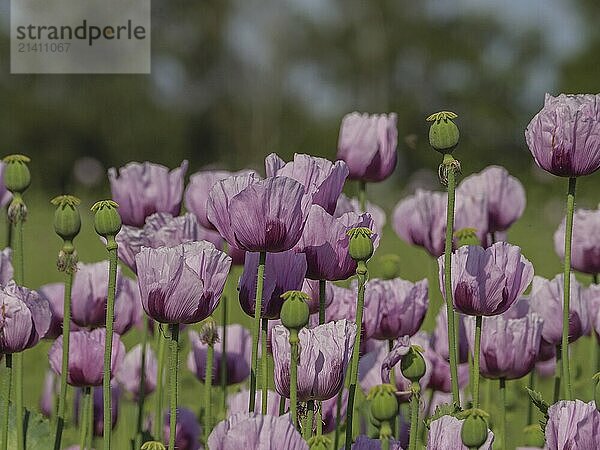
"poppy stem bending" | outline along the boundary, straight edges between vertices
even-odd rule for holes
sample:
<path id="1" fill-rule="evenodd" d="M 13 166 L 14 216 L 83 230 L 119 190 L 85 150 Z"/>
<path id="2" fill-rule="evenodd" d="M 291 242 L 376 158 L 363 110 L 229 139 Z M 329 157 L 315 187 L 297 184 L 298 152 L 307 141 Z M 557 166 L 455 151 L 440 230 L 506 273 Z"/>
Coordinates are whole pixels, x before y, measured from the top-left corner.
<path id="1" fill-rule="evenodd" d="M 457 357 L 457 350 L 456 321 L 453 305 L 453 298 L 451 274 L 451 268 L 453 237 L 454 220 L 455 198 L 455 187 L 456 187 L 454 158 L 449 154 L 445 154 L 442 165 L 446 167 L 447 187 L 447 217 L 445 243 L 444 258 L 444 269 L 445 295 L 448 323 L 448 337 L 449 353 L 450 373 L 453 403 L 460 406 L 460 398 L 458 380 Z"/>
<path id="2" fill-rule="evenodd" d="M 204 401 L 205 405 L 204 412 L 204 430 L 206 439 L 210 433 L 211 427 L 212 426 L 211 421 L 212 416 L 211 405 L 211 394 L 213 370 L 214 354 L 214 344 L 212 340 L 208 342 L 206 366 L 205 371 L 205 390 Z"/>
<path id="3" fill-rule="evenodd" d="M 2 401 L 2 406 L 1 410 L 2 416 L 2 430 L 1 438 L 2 440 L 0 448 L 2 450 L 8 450 L 8 431 L 9 409 L 9 402 L 13 363 L 12 362 L 12 354 L 4 354 L 6 370 L 4 374 L 3 392 L 0 398 Z"/>
<path id="4" fill-rule="evenodd" d="M 290 410 L 292 423 L 297 429 L 298 425 L 297 402 L 297 366 L 299 359 L 299 342 L 298 331 L 294 329 L 289 329 L 289 339 L 291 350 L 290 373 Z"/>
<path id="5" fill-rule="evenodd" d="M 567 205 L 567 210 L 565 230 L 565 245 L 564 268 L 564 295 L 562 337 L 561 347 L 562 355 L 562 365 L 564 393 L 564 397 L 567 401 L 572 399 L 572 391 L 570 379 L 570 373 L 568 347 L 569 331 L 570 293 L 571 255 L 572 234 L 576 187 L 576 177 L 570 177 L 568 182 Z"/>
<path id="6" fill-rule="evenodd" d="M 114 237 L 109 236 L 106 247 L 108 251 L 109 263 L 108 291 L 107 296 L 106 319 L 106 340 L 104 356 L 103 397 L 103 420 L 105 425 L 103 431 L 104 450 L 110 450 L 111 446 L 111 434 L 112 428 L 110 425 L 112 420 L 111 389 L 111 381 L 112 375 L 111 371 L 114 317 L 114 307 L 116 288 L 117 264 L 117 253 L 118 245 Z"/>
<path id="7" fill-rule="evenodd" d="M 171 334 L 170 347 L 170 372 L 169 376 L 170 386 L 170 406 L 169 449 L 175 449 L 176 426 L 177 422 L 177 399 L 178 377 L 179 328 L 179 324 L 171 324 L 170 327 Z"/>
<path id="8" fill-rule="evenodd" d="M 417 450 L 418 430 L 418 419 L 419 411 L 420 393 L 421 389 L 418 381 L 413 381 L 411 384 L 411 397 L 410 401 L 411 423 L 410 431 L 409 444 L 408 450 Z"/>
<path id="9" fill-rule="evenodd" d="M 506 441 L 506 378 L 499 378 L 500 402 L 500 416 L 499 431 L 502 448 L 508 449 Z"/>
<path id="10" fill-rule="evenodd" d="M 261 353 L 261 362 L 262 366 L 261 371 L 262 398 L 261 410 L 261 414 L 265 415 L 267 414 L 268 388 L 268 354 L 267 349 L 268 327 L 268 319 L 264 318 L 262 320 L 262 325 L 261 344 L 262 348 Z"/>
<path id="11" fill-rule="evenodd" d="M 262 300 L 264 276 L 266 257 L 266 252 L 260 252 L 259 258 L 259 262 L 257 270 L 257 276 L 255 302 L 254 321 L 252 332 L 253 341 L 252 344 L 252 354 L 250 380 L 249 406 L 248 409 L 250 413 L 254 412 L 256 400 L 256 392 L 258 357 L 259 336 L 260 332 L 262 307 Z"/>
<path id="12" fill-rule="evenodd" d="M 147 346 L 148 330 L 149 324 L 147 319 L 144 319 L 142 325 L 142 334 L 140 370 L 140 378 L 139 383 L 137 405 L 136 428 L 134 440 L 136 443 L 136 448 L 142 445 L 143 414 L 145 399 L 145 390 L 146 362 Z"/>
<path id="13" fill-rule="evenodd" d="M 358 376 L 358 367 L 360 352 L 362 321 L 364 305 L 364 299 L 365 287 L 368 276 L 367 264 L 363 261 L 359 261 L 356 272 L 358 280 L 358 289 L 356 315 L 355 321 L 357 330 L 352 355 L 350 371 L 349 391 L 347 407 L 347 418 L 345 444 L 346 450 L 350 450 L 353 438 L 353 413 L 354 401 Z"/>
<path id="14" fill-rule="evenodd" d="M 472 379 L 473 393 L 472 391 L 473 399 L 473 408 L 479 408 L 480 403 L 479 401 L 480 397 L 479 394 L 480 390 L 479 386 L 480 382 L 480 348 L 482 325 L 482 316 L 476 316 L 475 339 L 474 345 L 473 362 Z"/>
<path id="15" fill-rule="evenodd" d="M 156 439 L 160 442 L 163 442 L 163 409 L 164 373 L 166 350 L 166 339 L 163 335 L 162 325 L 158 325 L 156 329 L 158 350 L 157 361 L 157 382 L 155 396 L 155 416 L 153 434 Z"/>

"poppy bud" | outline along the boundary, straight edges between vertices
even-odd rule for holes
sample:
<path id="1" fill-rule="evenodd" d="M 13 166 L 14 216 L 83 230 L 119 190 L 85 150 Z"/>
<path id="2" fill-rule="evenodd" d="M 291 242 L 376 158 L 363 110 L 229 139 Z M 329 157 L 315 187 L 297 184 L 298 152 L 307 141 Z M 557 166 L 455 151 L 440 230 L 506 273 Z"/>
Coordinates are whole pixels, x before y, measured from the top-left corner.
<path id="1" fill-rule="evenodd" d="M 455 123 L 451 120 L 458 117 L 455 113 L 447 111 L 443 111 L 430 115 L 426 120 L 432 123 L 429 132 L 429 141 L 431 146 L 436 150 L 442 153 L 451 153 L 457 145 L 459 141 L 459 130 Z"/>
<path id="2" fill-rule="evenodd" d="M 380 422 L 391 421 L 398 415 L 398 401 L 395 394 L 395 388 L 389 384 L 382 384 L 373 387 L 370 391 L 368 397 L 371 401 L 370 407 L 371 409 L 371 414 L 374 419 Z"/>
<path id="3" fill-rule="evenodd" d="M 301 291 L 288 291 L 281 295 L 284 300 L 281 310 L 280 317 L 283 325 L 290 330 L 299 330 L 308 324 L 310 312 L 307 302 L 309 298 L 307 294 Z"/>
<path id="4" fill-rule="evenodd" d="M 401 364 L 401 369 L 402 375 L 410 381 L 417 382 L 423 377 L 426 371 L 426 364 L 421 352 L 420 347 L 412 345 L 405 356 L 402 357 Z"/>
<path id="5" fill-rule="evenodd" d="M 328 437 L 322 436 L 314 436 L 310 438 L 307 442 L 310 450 L 328 450 L 332 447 L 332 442 Z"/>
<path id="6" fill-rule="evenodd" d="M 353 260 L 365 262 L 373 256 L 374 248 L 371 238 L 372 231 L 368 228 L 364 227 L 351 228 L 347 233 L 350 237 L 349 244 L 349 254 Z"/>
<path id="7" fill-rule="evenodd" d="M 476 233 L 476 228 L 463 228 L 454 232 L 454 237 L 456 240 L 457 247 L 461 247 L 467 245 L 482 245 Z"/>
<path id="8" fill-rule="evenodd" d="M 122 223 L 121 218 L 117 210 L 118 204 L 111 200 L 104 200 L 95 203 L 91 209 L 95 214 L 94 221 L 94 226 L 97 233 L 106 238 L 113 237 L 120 231 Z"/>
<path id="9" fill-rule="evenodd" d="M 219 341 L 219 336 L 216 324 L 213 318 L 209 318 L 204 322 L 199 334 L 199 338 L 202 343 L 208 345 L 213 345 Z"/>
<path id="10" fill-rule="evenodd" d="M 57 207 L 54 217 L 54 228 L 56 233 L 65 241 L 71 241 L 79 234 L 81 227 L 81 221 L 79 212 L 77 207 L 80 203 L 79 199 L 73 196 L 67 195 L 62 195 L 51 200 L 51 203 Z"/>
<path id="11" fill-rule="evenodd" d="M 532 424 L 525 427 L 523 431 L 525 442 L 525 446 L 530 447 L 535 447 L 542 448 L 545 444 L 545 438 L 539 424 Z"/>
<path id="12" fill-rule="evenodd" d="M 471 449 L 473 448 L 477 449 L 486 442 L 488 435 L 488 428 L 486 419 L 487 415 L 484 410 L 476 409 L 465 410 L 466 417 L 462 425 L 461 432 L 461 438 L 464 445 Z"/>
<path id="13" fill-rule="evenodd" d="M 398 277 L 400 273 L 400 257 L 395 254 L 387 254 L 380 258 L 380 262 L 381 278 L 385 280 L 390 280 Z"/>
<path id="14" fill-rule="evenodd" d="M 30 158 L 23 155 L 16 154 L 7 156 L 3 160 L 6 165 L 4 173 L 4 182 L 7 189 L 13 193 L 22 193 L 29 187 L 31 180 L 31 175 L 27 163 L 30 162 Z"/>

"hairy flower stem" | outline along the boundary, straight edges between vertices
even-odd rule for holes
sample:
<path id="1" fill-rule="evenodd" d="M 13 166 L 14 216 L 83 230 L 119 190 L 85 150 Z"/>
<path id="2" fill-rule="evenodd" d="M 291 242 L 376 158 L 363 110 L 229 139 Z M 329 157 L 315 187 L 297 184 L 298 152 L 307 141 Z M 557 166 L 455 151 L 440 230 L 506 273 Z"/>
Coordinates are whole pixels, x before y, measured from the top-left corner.
<path id="1" fill-rule="evenodd" d="M 479 408 L 479 398 L 480 364 L 480 348 L 482 325 L 482 316 L 476 316 L 475 341 L 474 347 L 473 362 L 472 378 L 473 392 L 473 408 Z"/>
<path id="2" fill-rule="evenodd" d="M 158 343 L 157 356 L 157 382 L 155 396 L 155 419 L 153 425 L 153 434 L 154 438 L 161 442 L 163 441 L 163 428 L 162 424 L 164 391 L 164 371 L 166 351 L 166 337 L 164 336 L 160 325 L 158 325 L 156 330 Z"/>
<path id="3" fill-rule="evenodd" d="M 261 372 L 261 376 L 262 394 L 261 398 L 262 402 L 261 407 L 261 414 L 265 415 L 267 414 L 268 398 L 268 354 L 267 350 L 268 328 L 268 319 L 264 318 L 262 320 L 261 347 L 261 361 L 262 365 Z"/>
<path id="4" fill-rule="evenodd" d="M 562 357 L 561 346 L 560 344 L 556 346 L 556 363 L 554 384 L 553 403 L 559 402 L 560 395 L 562 371 Z"/>
<path id="5" fill-rule="evenodd" d="M 506 438 L 506 378 L 499 378 L 500 403 L 500 414 L 499 427 L 500 441 L 503 449 L 508 449 Z"/>
<path id="6" fill-rule="evenodd" d="M 143 415 L 145 399 L 145 386 L 146 364 L 148 329 L 149 325 L 148 320 L 143 320 L 142 327 L 142 333 L 140 371 L 140 378 L 138 390 L 136 423 L 136 430 L 134 439 L 136 443 L 136 448 L 140 447 L 142 443 L 143 421 Z"/>
<path id="7" fill-rule="evenodd" d="M 24 440 L 24 418 L 23 383 L 23 352 L 13 354 L 13 368 L 14 372 L 13 376 L 14 384 L 17 445 L 17 450 L 24 450 L 25 441 Z M 24 268 L 23 245 L 23 220 L 18 216 L 12 224 L 12 236 L 13 240 L 12 245 L 13 249 L 12 262 L 14 273 L 14 280 L 17 285 L 24 286 Z"/>
<path id="8" fill-rule="evenodd" d="M 170 386 L 170 391 L 169 395 L 170 403 L 169 445 L 168 449 L 175 449 L 176 424 L 177 422 L 177 399 L 178 377 L 179 330 L 179 324 L 170 324 L 170 337 L 170 372 L 169 376 Z"/>
<path id="9" fill-rule="evenodd" d="M 314 417 L 314 413 L 315 405 L 314 400 L 309 400 L 307 403 L 307 413 L 302 432 L 303 437 L 307 442 L 312 436 L 313 423 Z"/>
<path id="10" fill-rule="evenodd" d="M 452 390 L 452 396 L 453 402 L 460 407 L 460 398 L 458 381 L 457 358 L 457 347 L 456 324 L 458 317 L 455 317 L 453 305 L 453 298 L 451 272 L 451 264 L 453 239 L 455 197 L 455 188 L 456 184 L 455 175 L 455 164 L 458 162 L 449 154 L 445 154 L 442 165 L 447 169 L 447 217 L 445 243 L 444 258 L 444 269 L 445 297 L 448 321 L 448 336 L 449 352 L 450 374 Z"/>
<path id="11" fill-rule="evenodd" d="M 364 213 L 365 211 L 366 213 L 366 182 L 362 180 L 359 180 L 358 193 L 360 211 Z"/>
<path id="12" fill-rule="evenodd" d="M 68 366 L 69 356 L 70 334 L 71 310 L 71 295 L 74 272 L 74 267 L 72 267 L 65 272 L 65 285 L 63 305 L 64 314 L 63 321 L 63 327 L 62 340 L 63 346 L 61 368 L 60 391 L 58 401 L 58 407 L 55 433 L 54 450 L 60 450 L 61 446 L 62 434 L 65 420 L 67 385 Z"/>
<path id="13" fill-rule="evenodd" d="M 326 280 L 319 280 L 319 324 L 321 325 L 325 323 L 325 316 L 326 294 Z M 316 414 L 317 436 L 321 436 L 323 423 L 322 422 L 322 401 L 318 401 L 317 406 Z"/>
<path id="14" fill-rule="evenodd" d="M 226 413 L 227 409 L 227 349 L 226 345 L 227 341 L 228 306 L 228 300 L 230 291 L 229 287 L 231 283 L 230 277 L 227 278 L 225 286 L 225 293 L 221 298 L 220 302 L 222 327 L 221 332 L 221 348 L 220 373 L 220 385 L 222 393 L 222 400 L 221 407 L 223 412 Z M 223 252 L 227 253 L 229 248 L 227 243 L 224 243 Z"/>
<path id="15" fill-rule="evenodd" d="M 393 366 L 390 371 L 390 384 L 395 387 L 397 387 L 396 386 L 395 370 Z M 396 424 L 397 426 L 397 421 L 392 421 L 390 427 L 390 431 L 392 436 L 396 436 L 397 431 Z M 389 339 L 388 342 L 388 352 L 391 352 L 393 348 L 394 344 L 394 343 L 393 339 Z"/>
<path id="16" fill-rule="evenodd" d="M 294 329 L 290 329 L 289 339 L 291 350 L 290 373 L 290 409 L 292 424 L 296 427 L 298 427 L 297 400 L 297 367 L 299 359 L 299 342 L 298 331 Z"/>
<path id="17" fill-rule="evenodd" d="M 214 343 L 210 342 L 208 344 L 206 365 L 205 372 L 205 384 L 204 401 L 205 405 L 204 414 L 204 428 L 205 438 L 207 438 L 210 433 L 211 428 L 212 424 L 211 421 L 212 417 L 211 404 L 211 395 L 213 371 L 214 353 Z"/>
<path id="18" fill-rule="evenodd" d="M 279 416 L 285 414 L 285 408 L 286 398 L 282 396 L 281 395 L 279 402 Z"/>
<path id="19" fill-rule="evenodd" d="M 561 347 L 562 353 L 562 363 L 564 394 L 565 400 L 572 400 L 572 390 L 570 378 L 569 347 L 568 348 L 569 328 L 570 298 L 571 251 L 573 222 L 575 201 L 576 185 L 576 177 L 570 177 L 568 183 L 567 206 L 567 210 L 565 230 L 564 282 L 563 326 Z"/>
<path id="20" fill-rule="evenodd" d="M 408 450 L 417 450 L 418 430 L 418 416 L 419 412 L 420 390 L 420 386 L 419 382 L 412 381 L 411 386 L 411 393 L 412 393 L 410 401 L 411 425 L 410 430 L 409 445 Z"/>
<path id="21" fill-rule="evenodd" d="M 93 431 L 89 427 L 89 409 L 88 405 L 91 400 L 91 387 L 85 387 L 82 389 L 81 404 L 80 427 L 80 437 L 79 435 L 80 449 L 86 449 L 87 439 L 87 434 Z"/>
<path id="22" fill-rule="evenodd" d="M 6 369 L 4 375 L 3 391 L 0 397 L 2 401 L 1 413 L 2 421 L 2 429 L 0 450 L 8 450 L 8 430 L 9 408 L 9 402 L 11 382 L 13 367 L 13 355 L 11 354 L 4 355 Z"/>
<path id="23" fill-rule="evenodd" d="M 248 409 L 250 413 L 254 412 L 255 404 L 257 378 L 258 356 L 259 338 L 261 322 L 263 286 L 266 256 L 266 252 L 260 252 L 258 268 L 257 269 L 257 276 L 255 304 L 254 322 L 252 332 L 253 334 L 251 368 L 250 381 L 249 405 Z"/>
<path id="24" fill-rule="evenodd" d="M 379 434 L 381 445 L 381 450 L 390 450 L 390 437 L 392 433 L 392 429 L 389 422 L 385 421 L 381 424 L 380 428 L 380 432 Z"/>
<path id="25" fill-rule="evenodd" d="M 352 356 L 350 371 L 349 391 L 347 407 L 347 418 L 345 446 L 346 450 L 350 450 L 353 438 L 353 411 L 355 394 L 358 376 L 358 366 L 360 353 L 361 333 L 364 304 L 364 299 L 365 287 L 368 276 L 367 264 L 363 261 L 359 261 L 356 272 L 358 280 L 358 289 L 356 315 L 355 321 L 357 329 Z"/>
<path id="26" fill-rule="evenodd" d="M 111 380 L 112 376 L 111 369 L 114 317 L 114 307 L 116 288 L 117 264 L 117 251 L 118 245 L 113 237 L 109 237 L 106 246 L 109 256 L 109 271 L 107 301 L 106 314 L 106 336 L 104 358 L 103 393 L 103 418 L 104 424 L 110 424 L 112 419 L 111 390 Z M 110 450 L 111 446 L 111 426 L 104 426 L 103 433 L 103 446 L 105 450 Z"/>
<path id="27" fill-rule="evenodd" d="M 528 403 L 527 416 L 527 425 L 529 425 L 533 423 L 533 402 L 528 400 L 527 405 Z M 534 391 L 535 389 L 535 367 L 530 373 L 528 379 L 528 386 L 529 390 Z"/>

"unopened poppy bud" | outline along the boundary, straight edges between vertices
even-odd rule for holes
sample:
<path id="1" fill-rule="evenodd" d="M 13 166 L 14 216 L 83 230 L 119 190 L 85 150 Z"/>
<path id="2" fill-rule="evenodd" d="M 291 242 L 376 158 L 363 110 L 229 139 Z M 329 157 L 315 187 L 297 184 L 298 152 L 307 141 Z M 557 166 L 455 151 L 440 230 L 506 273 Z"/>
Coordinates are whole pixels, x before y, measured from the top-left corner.
<path id="1" fill-rule="evenodd" d="M 7 210 L 7 214 L 10 222 L 14 224 L 19 222 L 23 222 L 26 220 L 28 211 L 24 201 L 20 193 L 19 192 L 15 192 Z"/>
<path id="2" fill-rule="evenodd" d="M 24 155 L 16 154 L 7 156 L 3 160 L 6 165 L 4 173 L 4 183 L 7 189 L 13 193 L 22 193 L 29 187 L 31 180 L 31 175 L 27 163 L 30 162 L 30 158 Z"/>
<path id="3" fill-rule="evenodd" d="M 301 291 L 288 291 L 281 295 L 284 300 L 281 310 L 280 317 L 283 325 L 290 330 L 299 330 L 308 324 L 310 314 L 307 302 L 309 300 L 309 296 L 305 293 Z"/>
<path id="4" fill-rule="evenodd" d="M 383 384 L 372 387 L 368 395 L 370 402 L 371 414 L 374 419 L 380 422 L 391 421 L 398 415 L 398 401 L 395 394 L 395 388 L 390 384 Z"/>
<path id="5" fill-rule="evenodd" d="M 385 254 L 380 260 L 381 278 L 387 280 L 397 278 L 400 274 L 400 257 L 395 254 Z"/>
<path id="6" fill-rule="evenodd" d="M 402 357 L 400 369 L 403 376 L 409 380 L 417 383 L 424 375 L 426 371 L 426 363 L 421 353 L 422 351 L 420 347 L 412 345 L 406 355 Z"/>
<path id="7" fill-rule="evenodd" d="M 54 228 L 56 233 L 65 241 L 71 241 L 79 234 L 81 227 L 81 221 L 79 211 L 77 207 L 80 203 L 79 199 L 73 196 L 67 195 L 62 195 L 51 200 L 51 203 L 57 207 L 54 216 Z"/>
<path id="8" fill-rule="evenodd" d="M 432 123 L 429 132 L 429 140 L 431 147 L 442 153 L 451 153 L 456 147 L 459 141 L 459 130 L 453 120 L 458 117 L 455 113 L 447 111 L 443 111 L 430 115 L 426 120 Z"/>
<path id="9" fill-rule="evenodd" d="M 485 411 L 478 409 L 471 409 L 464 412 L 465 419 L 462 425 L 461 432 L 461 438 L 464 445 L 470 449 L 477 449 L 483 445 L 486 441 L 488 436 L 487 414 Z"/>
<path id="10" fill-rule="evenodd" d="M 368 228 L 364 227 L 351 228 L 347 233 L 350 237 L 349 244 L 349 252 L 350 256 L 353 260 L 365 262 L 373 256 L 374 248 L 371 238 L 372 231 Z"/>
<path id="11" fill-rule="evenodd" d="M 202 327 L 199 333 L 199 338 L 201 342 L 207 345 L 213 345 L 219 341 L 219 336 L 217 327 L 213 318 L 208 318 L 202 325 Z"/>
<path id="12" fill-rule="evenodd" d="M 122 223 L 121 218 L 117 210 L 118 204 L 111 200 L 104 200 L 95 203 L 91 209 L 95 214 L 94 221 L 94 226 L 97 233 L 106 238 L 113 237 L 120 231 Z"/>
<path id="13" fill-rule="evenodd" d="M 464 228 L 454 232 L 454 238 L 456 239 L 456 243 L 457 247 L 472 245 L 482 245 L 476 233 L 476 228 Z"/>
<path id="14" fill-rule="evenodd" d="M 310 438 L 307 442 L 310 450 L 329 450 L 332 445 L 332 441 L 325 436 L 314 436 Z"/>
<path id="15" fill-rule="evenodd" d="M 161 442 L 155 441 L 149 441 L 145 443 L 141 446 L 141 450 L 166 450 L 166 447 Z"/>
<path id="16" fill-rule="evenodd" d="M 533 447 L 542 448 L 545 444 L 545 438 L 543 433 L 539 424 L 532 424 L 525 427 L 523 431 L 525 442 L 525 446 L 529 447 Z"/>

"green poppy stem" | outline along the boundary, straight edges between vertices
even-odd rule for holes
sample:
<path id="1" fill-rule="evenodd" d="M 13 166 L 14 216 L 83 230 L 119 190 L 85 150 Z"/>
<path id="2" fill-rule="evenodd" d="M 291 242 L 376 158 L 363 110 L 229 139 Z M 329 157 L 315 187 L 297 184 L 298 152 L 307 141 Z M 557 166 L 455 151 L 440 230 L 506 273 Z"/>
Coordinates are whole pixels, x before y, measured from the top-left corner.
<path id="1" fill-rule="evenodd" d="M 146 361 L 147 347 L 148 329 L 149 325 L 148 320 L 144 320 L 142 326 L 142 333 L 140 371 L 140 378 L 138 390 L 136 423 L 136 430 L 134 439 L 136 443 L 136 448 L 140 447 L 142 443 L 143 421 L 143 415 L 145 399 L 145 391 Z"/>
<path id="2" fill-rule="evenodd" d="M 17 450 L 24 450 L 25 441 L 24 440 L 24 418 L 23 381 L 23 352 L 13 354 L 13 373 L 15 401 L 15 413 L 16 423 L 17 445 Z M 21 219 L 17 219 L 12 225 L 13 251 L 12 256 L 13 274 L 15 283 L 24 287 L 24 267 L 23 244 L 23 223 Z"/>
<path id="3" fill-rule="evenodd" d="M 326 280 L 319 280 L 319 324 L 321 325 L 325 323 L 325 307 L 327 299 L 326 296 Z M 322 420 L 322 401 L 318 401 L 316 409 L 316 426 L 317 424 L 316 433 L 317 437 L 322 435 L 322 429 L 323 425 Z"/>
<path id="4" fill-rule="evenodd" d="M 259 262 L 257 270 L 257 276 L 255 304 L 254 322 L 252 332 L 253 334 L 251 368 L 250 379 L 249 412 L 254 412 L 256 399 L 257 370 L 258 364 L 258 356 L 259 338 L 261 323 L 263 286 L 266 257 L 266 252 L 260 252 L 259 258 Z"/>
<path id="5" fill-rule="evenodd" d="M 220 386 L 222 393 L 222 402 L 221 407 L 223 412 L 227 412 L 227 353 L 226 349 L 227 339 L 227 323 L 228 319 L 227 302 L 227 295 L 223 295 L 221 298 L 221 319 L 222 323 L 221 338 L 221 346 L 220 373 Z"/>
<path id="6" fill-rule="evenodd" d="M 572 390 L 570 378 L 569 345 L 569 324 L 570 302 L 570 285 L 571 263 L 571 249 L 576 187 L 576 177 L 569 178 L 567 200 L 567 210 L 565 230 L 565 245 L 564 268 L 564 291 L 563 314 L 563 329 L 561 346 L 562 356 L 562 369 L 564 381 L 563 383 L 564 389 L 564 396 L 566 400 L 572 400 Z"/>
<path id="7" fill-rule="evenodd" d="M 163 421 L 164 379 L 164 372 L 166 352 L 166 338 L 163 334 L 161 325 L 157 324 L 155 331 L 157 335 L 158 346 L 157 355 L 157 382 L 155 394 L 155 418 L 153 426 L 153 432 L 154 438 L 161 442 L 163 441 Z"/>
<path id="8" fill-rule="evenodd" d="M 299 359 L 299 342 L 298 331 L 294 329 L 289 329 L 289 339 L 291 350 L 290 373 L 290 411 L 292 420 L 292 424 L 296 427 L 298 427 L 297 400 L 297 366 Z"/>
<path id="9" fill-rule="evenodd" d="M 501 444 L 503 449 L 508 449 L 506 441 L 506 378 L 499 378 L 500 403 L 500 410 L 499 431 Z"/>
<path id="10" fill-rule="evenodd" d="M 346 450 L 350 450 L 353 439 L 353 412 L 355 395 L 358 376 L 358 366 L 360 354 L 361 333 L 364 304 L 364 299 L 365 287 L 368 276 L 367 264 L 363 261 L 359 261 L 358 266 L 356 271 L 358 280 L 358 289 L 356 315 L 355 323 L 357 328 L 352 356 L 350 370 L 349 391 L 347 409 L 347 418 L 345 446 Z"/>
<path id="11" fill-rule="evenodd" d="M 2 406 L 0 411 L 2 412 L 2 426 L 1 443 L 0 450 L 8 450 L 8 432 L 9 410 L 9 402 L 11 383 L 13 368 L 13 354 L 4 354 L 6 370 L 4 374 L 3 392 L 0 398 L 2 401 Z"/>
<path id="12" fill-rule="evenodd" d="M 109 258 L 109 270 L 107 299 L 106 316 L 106 334 L 104 358 L 103 393 L 103 418 L 104 424 L 110 424 L 112 419 L 111 390 L 111 381 L 112 375 L 111 371 L 114 317 L 114 307 L 116 288 L 117 266 L 117 251 L 118 245 L 113 236 L 109 237 L 106 246 Z M 111 438 L 112 426 L 104 426 L 103 433 L 103 444 L 104 450 L 110 450 L 111 446 Z"/>
<path id="13" fill-rule="evenodd" d="M 591 344 L 593 348 L 592 352 L 593 356 L 593 361 L 592 368 L 593 374 L 594 374 L 600 371 L 600 335 L 595 331 L 592 332 Z M 598 274 L 593 274 L 592 279 L 594 284 L 599 284 Z"/>
<path id="14" fill-rule="evenodd" d="M 336 404 L 336 418 L 335 422 L 334 445 L 333 449 L 338 449 L 339 447 L 340 434 L 341 414 L 341 410 L 343 398 L 343 392 L 344 388 L 342 388 L 338 394 Z"/>
<path id="15" fill-rule="evenodd" d="M 87 438 L 87 433 L 91 431 L 89 428 L 89 409 L 88 404 L 90 401 L 90 387 L 83 387 L 82 390 L 81 403 L 80 426 L 80 434 L 79 439 L 80 445 L 80 449 L 84 450 L 86 448 Z"/>
<path id="16" fill-rule="evenodd" d="M 179 324 L 171 324 L 170 327 L 171 334 L 170 349 L 170 372 L 169 376 L 170 386 L 170 406 L 169 449 L 175 449 L 175 442 L 177 418 L 177 399 L 178 377 L 179 329 Z"/>
<path id="17" fill-rule="evenodd" d="M 418 432 L 418 418 L 419 412 L 420 390 L 420 386 L 419 382 L 412 381 L 411 386 L 411 393 L 412 393 L 410 401 L 411 425 L 410 429 L 409 444 L 408 450 L 417 450 Z"/>
<path id="18" fill-rule="evenodd" d="M 358 194 L 360 211 L 362 212 L 366 212 L 366 182 L 362 180 L 359 180 L 358 190 Z"/>
<path id="19" fill-rule="evenodd" d="M 527 425 L 529 425 L 533 423 L 533 403 L 532 401 L 528 401 L 527 418 Z M 530 373 L 528 379 L 528 388 L 532 391 L 536 390 L 535 389 L 535 367 Z"/>
<path id="20" fill-rule="evenodd" d="M 279 416 L 285 414 L 285 406 L 286 398 L 282 396 L 281 395 L 279 402 Z"/>
<path id="21" fill-rule="evenodd" d="M 211 404 L 212 400 L 211 395 L 213 371 L 214 355 L 214 344 L 210 341 L 208 344 L 206 365 L 205 372 L 204 401 L 205 405 L 204 416 L 204 431 L 206 439 L 210 433 L 212 424 L 211 421 L 212 417 Z"/>
<path id="22" fill-rule="evenodd" d="M 262 322 L 261 345 L 261 364 L 262 362 L 261 376 L 262 394 L 261 398 L 262 402 L 261 409 L 261 414 L 265 415 L 267 414 L 268 398 L 268 353 L 267 349 L 268 329 L 268 319 L 263 317 Z"/>
<path id="23" fill-rule="evenodd" d="M 87 386 L 88 391 L 87 395 L 88 399 L 87 404 L 87 425 L 88 430 L 86 434 L 86 449 L 92 450 L 92 446 L 94 435 L 94 401 L 93 388 Z M 112 421 L 107 425 L 112 428 Z"/>
<path id="24" fill-rule="evenodd" d="M 554 383 L 553 402 L 554 403 L 558 402 L 560 396 L 561 382 L 562 362 L 562 358 L 561 345 L 560 344 L 556 346 L 556 363 Z"/>
<path id="25" fill-rule="evenodd" d="M 479 387 L 480 375 L 480 348 L 482 325 L 482 316 L 476 316 L 475 339 L 473 359 L 472 381 L 473 387 L 473 408 L 479 408 L 479 395 L 480 391 Z"/>
<path id="26" fill-rule="evenodd" d="M 445 154 L 443 164 L 447 169 L 447 217 L 445 243 L 444 258 L 445 297 L 448 322 L 448 335 L 449 353 L 450 373 L 452 392 L 452 398 L 454 403 L 460 406 L 460 397 L 458 381 L 457 351 L 456 320 L 453 304 L 453 297 L 451 275 L 451 268 L 454 222 L 455 196 L 456 179 L 455 181 L 455 169 L 452 164 L 456 160 L 449 154 Z"/>
<path id="27" fill-rule="evenodd" d="M 304 424 L 302 436 L 307 442 L 312 436 L 312 430 L 313 426 L 314 414 L 315 405 L 314 400 L 309 400 L 307 403 L 307 413 L 306 418 Z"/>
<path id="28" fill-rule="evenodd" d="M 392 427 L 391 427 L 389 422 L 383 422 L 380 427 L 380 431 L 379 435 L 381 444 L 381 450 L 390 450 L 390 436 L 392 433 Z"/>

